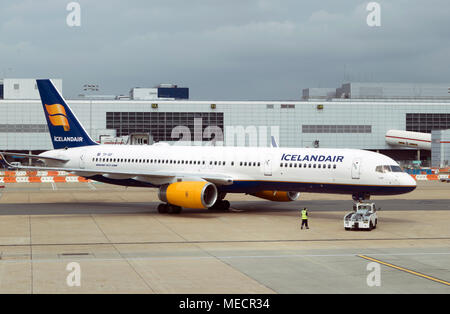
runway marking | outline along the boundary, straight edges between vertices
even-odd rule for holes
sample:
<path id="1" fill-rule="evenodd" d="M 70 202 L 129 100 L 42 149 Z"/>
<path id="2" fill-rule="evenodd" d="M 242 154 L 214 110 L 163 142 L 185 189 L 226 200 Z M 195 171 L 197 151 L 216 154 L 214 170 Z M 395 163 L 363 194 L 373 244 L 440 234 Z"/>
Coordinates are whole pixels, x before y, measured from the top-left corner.
<path id="1" fill-rule="evenodd" d="M 439 279 L 411 270 L 398 266 L 376 259 L 363 255 L 358 255 L 358 257 L 375 262 L 395 269 L 423 278 L 436 282 L 449 286 L 450 286 L 450 282 L 449 282 Z"/>

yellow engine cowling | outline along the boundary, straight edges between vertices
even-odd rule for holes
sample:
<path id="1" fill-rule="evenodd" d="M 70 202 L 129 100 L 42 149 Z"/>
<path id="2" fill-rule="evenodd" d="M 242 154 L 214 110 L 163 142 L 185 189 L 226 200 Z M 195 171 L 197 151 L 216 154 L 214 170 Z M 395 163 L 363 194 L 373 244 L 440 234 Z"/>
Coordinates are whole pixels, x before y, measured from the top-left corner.
<path id="1" fill-rule="evenodd" d="M 159 190 L 158 196 L 161 201 L 174 205 L 186 208 L 199 209 L 204 209 L 213 206 L 217 199 L 218 195 L 217 189 L 215 185 L 209 182 L 199 181 L 183 181 L 161 186 Z"/>
<path id="2" fill-rule="evenodd" d="M 296 192 L 276 191 L 261 191 L 250 195 L 252 195 L 263 199 L 279 202 L 288 202 L 297 200 L 300 195 L 300 192 Z"/>

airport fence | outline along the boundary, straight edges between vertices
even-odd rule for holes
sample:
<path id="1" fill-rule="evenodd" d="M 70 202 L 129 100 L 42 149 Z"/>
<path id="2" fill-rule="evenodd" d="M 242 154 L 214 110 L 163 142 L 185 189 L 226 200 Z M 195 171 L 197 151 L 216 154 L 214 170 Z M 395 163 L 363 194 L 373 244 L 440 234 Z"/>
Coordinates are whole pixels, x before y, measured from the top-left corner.
<path id="1" fill-rule="evenodd" d="M 0 171 L 0 184 L 5 183 L 69 183 L 88 182 L 92 182 L 92 180 L 77 176 L 64 171 Z"/>

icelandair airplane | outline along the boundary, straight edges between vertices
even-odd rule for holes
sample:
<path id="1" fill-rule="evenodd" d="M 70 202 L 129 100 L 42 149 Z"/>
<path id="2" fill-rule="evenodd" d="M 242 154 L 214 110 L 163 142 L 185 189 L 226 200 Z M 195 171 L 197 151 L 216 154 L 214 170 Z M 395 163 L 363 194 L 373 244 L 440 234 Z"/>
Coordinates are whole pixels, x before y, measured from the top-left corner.
<path id="1" fill-rule="evenodd" d="M 276 148 L 232 147 L 172 146 L 161 143 L 143 146 L 125 145 L 100 145 L 92 140 L 66 102 L 50 80 L 36 80 L 54 149 L 38 155 L 31 155 L 12 153 L 0 153 L 4 155 L 22 156 L 42 160 L 46 167 L 15 167 L 20 169 L 59 170 L 68 171 L 80 176 L 104 183 L 127 186 L 155 188 L 159 190 L 158 196 L 162 203 L 157 207 L 160 213 L 180 213 L 182 208 L 229 210 L 230 203 L 224 199 L 227 193 L 243 193 L 273 201 L 295 201 L 302 192 L 349 194 L 356 200 L 369 199 L 371 195 L 391 195 L 407 193 L 416 189 L 416 182 L 411 176 L 403 172 L 397 163 L 389 157 L 374 152 L 352 149 Z"/>

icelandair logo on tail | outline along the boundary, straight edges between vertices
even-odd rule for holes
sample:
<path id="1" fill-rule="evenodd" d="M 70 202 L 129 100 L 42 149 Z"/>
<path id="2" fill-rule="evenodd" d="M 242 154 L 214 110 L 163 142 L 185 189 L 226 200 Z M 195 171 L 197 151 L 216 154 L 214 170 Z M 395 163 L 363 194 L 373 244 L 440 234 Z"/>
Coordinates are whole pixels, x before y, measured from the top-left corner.
<path id="1" fill-rule="evenodd" d="M 70 131 L 70 127 L 66 112 L 64 107 L 60 104 L 54 104 L 52 105 L 45 105 L 45 109 L 47 113 L 50 123 L 54 126 L 62 126 L 65 132 Z M 54 136 L 54 142 L 83 142 L 83 137 L 72 137 Z"/>
<path id="2" fill-rule="evenodd" d="M 65 109 L 61 104 L 54 104 L 52 105 L 45 105 L 45 106 L 50 123 L 54 126 L 63 126 L 65 132 L 70 131 L 70 127 Z"/>

